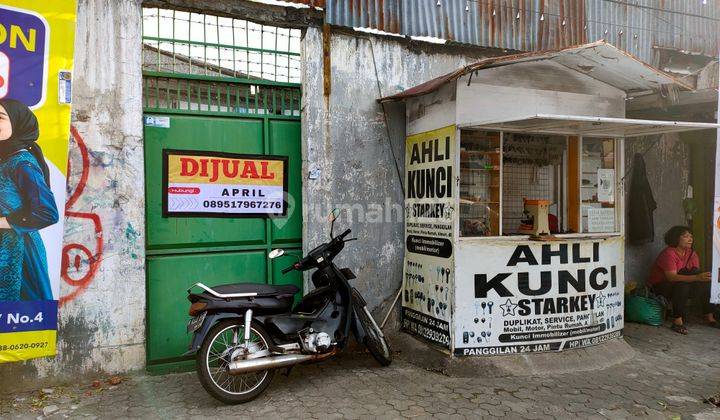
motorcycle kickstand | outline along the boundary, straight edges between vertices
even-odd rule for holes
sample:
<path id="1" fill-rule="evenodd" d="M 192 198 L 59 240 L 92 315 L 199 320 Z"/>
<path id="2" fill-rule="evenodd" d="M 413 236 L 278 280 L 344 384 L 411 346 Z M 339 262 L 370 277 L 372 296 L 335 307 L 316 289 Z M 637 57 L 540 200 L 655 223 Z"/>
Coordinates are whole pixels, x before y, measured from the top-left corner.
<path id="1" fill-rule="evenodd" d="M 292 365 L 287 368 L 285 373 L 283 375 L 287 377 L 289 377 L 289 376 L 291 372 L 295 366 L 296 365 Z"/>

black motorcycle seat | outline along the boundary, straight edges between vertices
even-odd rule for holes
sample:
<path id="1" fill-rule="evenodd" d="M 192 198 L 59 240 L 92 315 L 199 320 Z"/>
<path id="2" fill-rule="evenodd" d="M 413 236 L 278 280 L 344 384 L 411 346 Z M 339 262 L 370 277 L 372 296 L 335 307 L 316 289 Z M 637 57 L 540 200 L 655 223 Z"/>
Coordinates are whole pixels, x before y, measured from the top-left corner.
<path id="1" fill-rule="evenodd" d="M 257 293 L 258 297 L 266 297 L 275 296 L 279 297 L 286 296 L 293 296 L 300 291 L 296 285 L 274 285 L 251 283 L 235 283 L 233 284 L 228 284 L 209 287 L 214 291 L 219 294 L 255 293 Z"/>

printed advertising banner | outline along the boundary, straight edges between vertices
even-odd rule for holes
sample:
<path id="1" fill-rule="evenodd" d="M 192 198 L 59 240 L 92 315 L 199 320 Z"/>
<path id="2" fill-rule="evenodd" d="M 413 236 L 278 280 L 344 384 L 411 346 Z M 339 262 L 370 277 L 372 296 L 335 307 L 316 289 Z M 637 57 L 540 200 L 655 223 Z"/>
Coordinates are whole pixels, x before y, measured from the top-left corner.
<path id="1" fill-rule="evenodd" d="M 588 346 L 621 336 L 623 327 L 624 257 L 622 237 L 593 241 L 586 240 L 573 243 L 538 243 L 499 241 L 461 244 L 457 252 L 458 272 L 456 282 L 455 355 L 489 355 L 561 350 Z"/>
<path id="2" fill-rule="evenodd" d="M 57 310 L 59 293 L 68 146 L 70 131 L 70 100 L 76 8 L 76 1 L 56 1 L 5 0 L 0 7 L 0 137 L 0 363 L 54 355 L 56 351 Z"/>
<path id="3" fill-rule="evenodd" d="M 453 239 L 453 219 L 456 188 L 456 177 L 453 171 L 455 163 L 455 125 L 440 129 L 411 136 L 406 139 L 405 245 L 404 276 L 402 306 L 402 329 L 435 344 L 450 348 L 450 329 L 452 290 L 454 270 Z"/>
<path id="4" fill-rule="evenodd" d="M 711 293 L 710 302 L 716 304 L 720 304 L 720 130 L 716 130 L 717 139 L 716 140 L 715 179 L 715 187 L 713 204 L 714 204 L 713 210 L 712 243 L 712 260 L 711 283 Z M 718 104 L 717 121 L 720 125 L 720 90 L 718 93 Z"/>
<path id="5" fill-rule="evenodd" d="M 720 304 L 720 196 L 716 190 L 714 200 L 714 208 L 713 221 L 714 221 L 712 229 L 713 234 L 712 239 L 712 253 L 711 290 L 710 302 L 714 304 Z M 720 149 L 720 133 L 716 144 L 718 151 L 716 157 L 716 173 L 715 177 L 716 189 L 720 188 L 720 180 L 718 176 L 720 173 Z"/>
<path id="6" fill-rule="evenodd" d="M 244 155 L 216 152 L 177 150 L 164 150 L 163 162 L 164 168 L 163 211 L 164 217 L 244 217 L 285 216 L 287 212 L 287 168 L 288 158 L 283 156 L 251 155 Z"/>

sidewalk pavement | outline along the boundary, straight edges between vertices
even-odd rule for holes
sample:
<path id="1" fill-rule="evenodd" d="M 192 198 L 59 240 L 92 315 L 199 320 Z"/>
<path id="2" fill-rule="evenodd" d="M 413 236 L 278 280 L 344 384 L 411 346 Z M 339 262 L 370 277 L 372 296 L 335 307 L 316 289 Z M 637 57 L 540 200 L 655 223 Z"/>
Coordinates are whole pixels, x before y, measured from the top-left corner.
<path id="1" fill-rule="evenodd" d="M 667 329 L 628 324 L 625 331 L 626 339 L 639 353 L 633 360 L 602 370 L 547 376 L 530 376 L 457 378 L 423 370 L 409 363 L 412 354 L 399 354 L 391 367 L 380 368 L 368 354 L 355 353 L 343 355 L 329 362 L 295 368 L 289 376 L 277 375 L 266 393 L 253 402 L 238 406 L 226 406 L 215 401 L 202 389 L 194 373 L 151 376 L 140 374 L 115 379 L 112 386 L 107 381 L 93 385 L 89 383 L 13 395 L 0 395 L 0 418 L 232 418 L 319 418 L 403 418 L 414 417 L 465 418 L 498 417 L 537 419 L 544 418 L 632 418 L 639 417 L 720 419 L 720 408 L 703 402 L 704 398 L 720 394 L 720 330 L 702 326 L 691 326 L 690 336 L 681 336 Z"/>

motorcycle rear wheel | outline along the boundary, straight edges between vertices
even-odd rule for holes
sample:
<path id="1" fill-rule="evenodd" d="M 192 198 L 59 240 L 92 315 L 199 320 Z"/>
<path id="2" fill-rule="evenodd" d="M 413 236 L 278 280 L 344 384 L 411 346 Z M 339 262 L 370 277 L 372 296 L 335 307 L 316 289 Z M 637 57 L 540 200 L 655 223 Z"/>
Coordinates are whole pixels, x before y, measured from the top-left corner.
<path id="1" fill-rule="evenodd" d="M 196 370 L 200 381 L 204 389 L 214 398 L 226 404 L 238 404 L 251 401 L 264 392 L 271 382 L 276 370 L 268 370 L 239 375 L 231 375 L 226 371 L 232 349 L 244 343 L 244 323 L 242 319 L 223 320 L 210 329 L 196 357 Z M 258 324 L 254 322 L 251 325 L 251 343 L 255 343 L 259 350 L 267 349 L 271 341 L 269 334 Z"/>
<path id="2" fill-rule="evenodd" d="M 387 341 L 377 325 L 372 318 L 366 306 L 363 307 L 361 298 L 353 298 L 353 302 L 354 310 L 365 331 L 364 345 L 376 361 L 383 367 L 388 366 L 392 363 L 392 353 L 389 345 Z"/>

